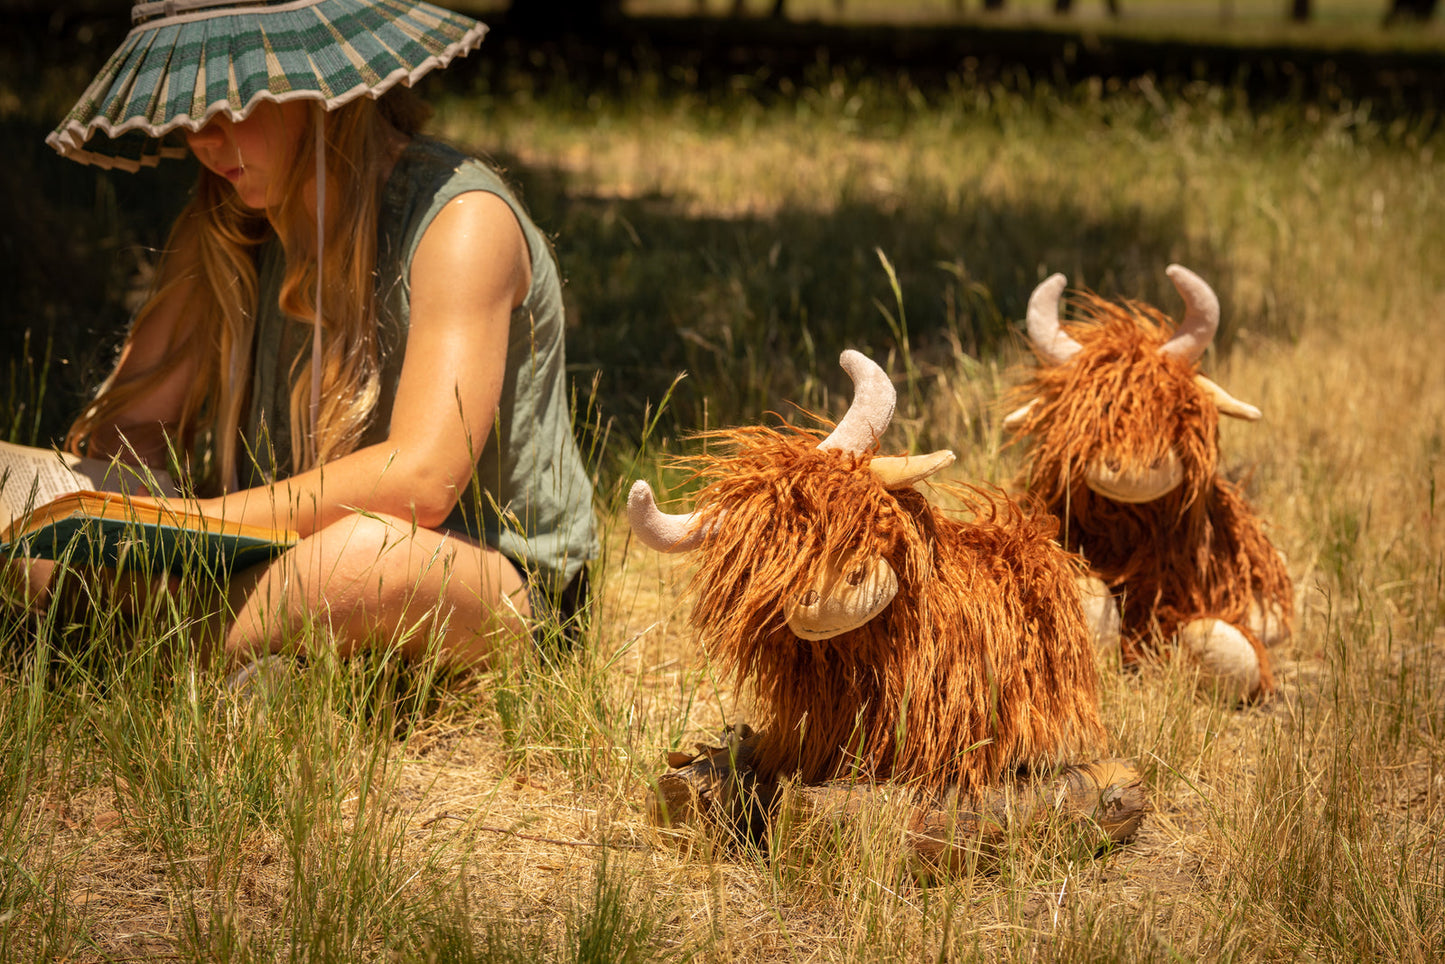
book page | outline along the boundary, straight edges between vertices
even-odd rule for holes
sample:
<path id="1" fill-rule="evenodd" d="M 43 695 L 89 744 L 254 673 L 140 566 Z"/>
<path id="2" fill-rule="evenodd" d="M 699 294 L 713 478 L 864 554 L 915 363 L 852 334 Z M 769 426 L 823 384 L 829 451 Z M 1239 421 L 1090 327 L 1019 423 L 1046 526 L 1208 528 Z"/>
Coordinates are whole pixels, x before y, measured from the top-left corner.
<path id="1" fill-rule="evenodd" d="M 14 519 L 27 513 L 33 508 L 78 491 L 89 490 L 174 496 L 175 488 L 170 476 L 164 471 L 153 472 L 97 459 L 83 458 L 54 450 L 0 442 L 0 531 L 6 529 Z"/>

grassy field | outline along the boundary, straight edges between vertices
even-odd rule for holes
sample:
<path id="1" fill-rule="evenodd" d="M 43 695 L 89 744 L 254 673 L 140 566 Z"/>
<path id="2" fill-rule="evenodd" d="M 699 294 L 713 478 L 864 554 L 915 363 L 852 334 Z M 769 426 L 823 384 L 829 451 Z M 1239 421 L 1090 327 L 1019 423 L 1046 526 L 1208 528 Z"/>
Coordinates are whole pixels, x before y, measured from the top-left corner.
<path id="1" fill-rule="evenodd" d="M 977 18 L 1050 20 L 1054 17 L 1054 0 L 1006 0 L 1001 11 L 983 11 L 983 0 L 786 0 L 785 14 L 792 19 L 913 21 L 924 22 Z M 1290 0 L 1117 0 L 1121 18 L 1198 24 L 1202 22 L 1266 23 L 1286 19 Z M 1390 0 L 1313 0 L 1311 20 L 1318 25 L 1374 26 L 1378 24 Z M 734 10 L 735 0 L 624 0 L 623 9 L 628 15 L 727 15 Z M 1071 16 L 1095 19 L 1108 15 L 1106 0 L 1075 0 Z M 506 0 L 453 0 L 442 5 L 485 12 L 502 11 L 508 6 Z M 743 0 L 744 13 L 759 17 L 771 11 L 773 0 Z"/>
<path id="2" fill-rule="evenodd" d="M 1445 334 L 1445 191 L 1438 120 L 1338 101 L 1254 105 L 1238 91 L 1210 85 L 1088 84 L 1062 91 L 1035 80 L 929 89 L 824 68 L 789 90 L 698 90 L 681 78 L 637 73 L 626 97 L 571 88 L 559 63 L 548 83 L 439 92 L 437 129 L 500 160 L 555 243 L 573 319 L 569 345 L 606 536 L 591 636 L 582 652 L 556 661 L 529 653 L 462 680 L 380 659 L 344 664 L 316 658 L 248 701 L 226 696 L 219 674 L 194 669 L 195 627 L 168 596 L 123 617 L 104 592 L 74 581 L 45 616 L 0 611 L 0 960 L 956 961 L 973 960 L 1433 961 L 1445 957 L 1445 527 L 1436 497 L 1445 458 L 1445 391 L 1436 344 Z M 666 755 L 747 716 L 747 698 L 708 671 L 687 628 L 686 563 L 637 548 L 616 511 L 625 486 L 638 475 L 685 499 L 661 464 L 699 427 L 758 422 L 801 406 L 836 418 L 849 396 L 837 353 L 861 348 L 895 373 L 901 400 L 885 449 L 955 449 L 951 479 L 1009 482 L 1018 456 L 1001 445 L 999 396 L 1024 364 L 1018 333 L 1027 293 L 1046 274 L 1179 310 L 1162 268 L 1173 260 L 1192 266 L 1219 290 L 1226 328 L 1204 365 L 1216 382 L 1265 411 L 1263 423 L 1224 425 L 1222 463 L 1268 519 L 1297 584 L 1299 627 L 1274 655 L 1282 689 L 1271 701 L 1241 710 L 1202 697 L 1179 662 L 1125 674 L 1105 655 L 1104 709 L 1112 754 L 1134 760 L 1147 777 L 1152 812 L 1132 843 L 1095 855 L 1059 839 L 1017 836 L 979 873 L 921 884 L 886 813 L 858 829 L 800 828 L 784 860 L 728 850 L 704 834 L 685 849 L 650 828 L 643 803 Z M 38 295 L 29 349 L 13 358 L 0 406 L 10 437 L 31 441 L 46 423 L 42 388 L 80 377 L 81 355 L 44 349 L 46 327 L 79 324 Z M 122 182 L 73 225 L 42 224 L 62 251 L 81 250 L 105 219 L 149 205 L 145 181 Z M 0 118 L 14 129 L 40 128 L 44 117 L 7 95 Z M 71 203 L 96 190 L 75 173 L 43 174 Z M 119 267 L 92 297 L 118 313 L 128 274 Z M 147 236 L 147 228 L 118 223 L 106 245 Z M 16 153 L 40 178 L 45 161 Z"/>

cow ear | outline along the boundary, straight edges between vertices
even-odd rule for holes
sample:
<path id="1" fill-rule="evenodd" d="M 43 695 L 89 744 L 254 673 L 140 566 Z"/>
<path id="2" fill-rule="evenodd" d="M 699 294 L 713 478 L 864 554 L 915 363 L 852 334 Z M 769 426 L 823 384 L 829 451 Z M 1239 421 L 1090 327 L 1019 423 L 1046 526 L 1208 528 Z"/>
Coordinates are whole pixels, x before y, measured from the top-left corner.
<path id="1" fill-rule="evenodd" d="M 1203 375 L 1195 375 L 1195 382 L 1214 403 L 1221 414 L 1249 421 L 1256 421 L 1262 418 L 1262 413 L 1258 408 L 1235 398 L 1218 385 Z"/>
<path id="2" fill-rule="evenodd" d="M 954 453 L 948 450 L 940 450 L 929 454 L 920 456 L 880 457 L 870 459 L 869 468 L 886 488 L 901 488 L 909 486 L 930 476 L 956 461 Z"/>

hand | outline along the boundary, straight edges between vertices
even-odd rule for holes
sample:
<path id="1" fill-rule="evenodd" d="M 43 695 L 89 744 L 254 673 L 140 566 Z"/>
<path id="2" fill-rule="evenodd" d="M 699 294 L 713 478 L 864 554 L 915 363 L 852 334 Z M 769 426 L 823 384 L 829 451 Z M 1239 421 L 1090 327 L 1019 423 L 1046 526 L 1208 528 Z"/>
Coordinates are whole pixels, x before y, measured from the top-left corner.
<path id="1" fill-rule="evenodd" d="M 222 498 L 198 498 L 186 500 L 186 507 L 189 512 L 216 519 L 223 519 L 225 515 L 225 506 Z"/>
<path id="2" fill-rule="evenodd" d="M 224 518 L 224 505 L 220 498 L 187 498 L 179 497 L 169 498 L 144 495 L 127 495 L 127 501 L 133 505 L 139 506 L 152 507 L 180 515 L 199 515 L 217 519 Z"/>

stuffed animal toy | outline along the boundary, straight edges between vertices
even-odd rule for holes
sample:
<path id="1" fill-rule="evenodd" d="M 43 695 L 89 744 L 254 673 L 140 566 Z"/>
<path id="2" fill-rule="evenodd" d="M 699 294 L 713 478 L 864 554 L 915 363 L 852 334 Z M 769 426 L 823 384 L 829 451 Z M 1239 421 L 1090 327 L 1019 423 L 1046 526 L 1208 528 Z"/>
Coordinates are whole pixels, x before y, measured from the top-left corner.
<path id="1" fill-rule="evenodd" d="M 1111 302 L 1084 291 L 1076 299 L 1076 321 L 1062 326 L 1058 307 L 1067 279 L 1057 273 L 1036 287 L 1028 306 L 1027 329 L 1038 363 L 1017 393 L 1020 406 L 1003 423 L 1026 445 L 1026 488 L 1062 520 L 1062 538 L 1066 547 L 1079 551 L 1118 603 L 1123 662 L 1130 664 L 1177 641 L 1199 663 L 1202 679 L 1233 697 L 1249 699 L 1269 692 L 1274 686 L 1267 647 L 1290 634 L 1293 592 L 1285 563 L 1236 485 L 1219 476 L 1219 416 L 1258 421 L 1260 410 L 1232 397 L 1196 369 L 1219 324 L 1219 302 L 1211 287 L 1190 270 L 1174 264 L 1166 270 L 1187 308 L 1177 328 L 1160 310 L 1134 301 Z"/>
<path id="2" fill-rule="evenodd" d="M 1105 738 L 1099 715 L 1095 652 L 1074 585 L 1082 565 L 1058 546 L 1056 519 L 994 491 L 951 485 L 962 518 L 939 510 L 914 485 L 955 460 L 948 450 L 917 457 L 875 455 L 897 400 L 890 378 L 868 358 L 850 349 L 840 359 L 855 385 L 851 408 L 830 434 L 799 428 L 748 427 L 707 433 L 708 453 L 688 460 L 701 483 L 692 513 L 660 512 L 648 483 L 638 480 L 630 492 L 629 517 L 638 540 L 659 552 L 690 552 L 697 558 L 691 623 L 707 656 L 754 692 L 758 744 L 752 760 L 761 781 L 791 776 L 807 783 L 843 778 L 905 781 L 925 789 L 969 789 L 996 783 L 1005 773 L 1093 757 Z"/>

